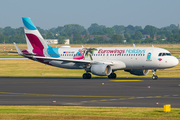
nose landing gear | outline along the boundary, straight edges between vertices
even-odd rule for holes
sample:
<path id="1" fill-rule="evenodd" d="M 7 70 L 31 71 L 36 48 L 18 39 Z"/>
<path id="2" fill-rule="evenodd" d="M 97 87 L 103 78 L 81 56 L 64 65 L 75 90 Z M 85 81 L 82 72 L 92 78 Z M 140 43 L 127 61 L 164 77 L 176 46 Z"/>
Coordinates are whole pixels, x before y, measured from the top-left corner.
<path id="1" fill-rule="evenodd" d="M 151 71 L 153 72 L 152 80 L 153 78 L 153 80 L 157 80 L 158 78 L 158 76 L 156 74 L 156 69 Z"/>

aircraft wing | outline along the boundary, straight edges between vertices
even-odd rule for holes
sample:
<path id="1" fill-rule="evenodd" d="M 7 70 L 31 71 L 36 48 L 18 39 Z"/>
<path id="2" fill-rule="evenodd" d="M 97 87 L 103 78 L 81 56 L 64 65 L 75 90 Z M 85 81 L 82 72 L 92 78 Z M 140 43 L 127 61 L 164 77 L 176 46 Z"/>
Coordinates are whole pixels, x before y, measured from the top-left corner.
<path id="1" fill-rule="evenodd" d="M 78 63 L 91 64 L 96 63 L 98 62 L 86 60 L 77 60 L 73 59 L 59 58 L 46 57 L 36 56 L 31 57 L 34 58 L 38 59 L 51 60 L 60 61 L 64 61 L 71 62 Z"/>

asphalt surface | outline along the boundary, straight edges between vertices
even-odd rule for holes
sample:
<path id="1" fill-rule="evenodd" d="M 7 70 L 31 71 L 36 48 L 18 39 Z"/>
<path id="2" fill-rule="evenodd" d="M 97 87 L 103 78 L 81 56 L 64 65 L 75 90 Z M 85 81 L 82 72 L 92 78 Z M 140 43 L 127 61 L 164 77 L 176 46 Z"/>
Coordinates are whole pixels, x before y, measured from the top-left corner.
<path id="1" fill-rule="evenodd" d="M 161 107 L 165 104 L 171 104 L 171 107 L 176 108 L 180 108 L 180 78 L 160 78 L 157 80 L 153 80 L 150 78 L 119 78 L 115 79 L 99 78 L 86 79 L 78 78 L 66 78 L 54 77 L 44 78 L 42 77 L 38 78 L 0 77 L 0 105 L 39 105 L 62 106 L 94 106 L 117 107 Z M 110 81 L 114 79 L 116 81 Z"/>

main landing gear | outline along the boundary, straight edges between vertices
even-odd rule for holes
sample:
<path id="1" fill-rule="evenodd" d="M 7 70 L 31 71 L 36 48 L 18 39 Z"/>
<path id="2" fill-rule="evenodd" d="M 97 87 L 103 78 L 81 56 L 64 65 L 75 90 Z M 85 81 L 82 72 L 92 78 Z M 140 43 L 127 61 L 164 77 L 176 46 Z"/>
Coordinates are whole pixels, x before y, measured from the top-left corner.
<path id="1" fill-rule="evenodd" d="M 84 73 L 82 77 L 84 78 L 82 79 L 91 79 L 91 74 L 87 72 L 88 73 Z"/>
<path id="2" fill-rule="evenodd" d="M 116 74 L 113 72 L 107 77 L 110 79 L 115 79 L 116 78 Z"/>
<path id="3" fill-rule="evenodd" d="M 152 80 L 153 78 L 153 80 L 157 80 L 158 78 L 158 76 L 156 74 L 156 69 L 151 71 L 153 72 Z"/>

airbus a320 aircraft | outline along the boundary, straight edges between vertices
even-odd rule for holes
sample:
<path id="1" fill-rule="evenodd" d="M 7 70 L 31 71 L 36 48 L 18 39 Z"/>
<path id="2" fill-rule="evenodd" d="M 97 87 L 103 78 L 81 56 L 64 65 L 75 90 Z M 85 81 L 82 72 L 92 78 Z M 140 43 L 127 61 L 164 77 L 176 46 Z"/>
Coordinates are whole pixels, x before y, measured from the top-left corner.
<path id="1" fill-rule="evenodd" d="M 14 43 L 19 55 L 21 55 L 30 59 L 46 64 L 58 67 L 70 69 L 83 69 L 87 72 L 81 76 L 85 79 L 91 79 L 91 73 L 95 75 L 102 76 L 108 76 L 108 78 L 116 78 L 115 71 L 119 70 L 123 70 L 131 74 L 140 76 L 147 75 L 150 69 L 153 71 L 152 79 L 157 79 L 156 70 L 159 69 L 163 69 L 170 68 L 176 66 L 179 62 L 177 58 L 171 55 L 171 53 L 165 49 L 153 47 L 100 47 L 96 48 L 92 47 L 88 48 L 83 47 L 81 48 L 62 47 L 58 48 L 54 48 L 48 45 L 43 38 L 29 17 L 23 17 L 22 19 L 24 26 L 25 36 L 27 44 L 28 49 L 21 51 L 15 43 Z"/>

